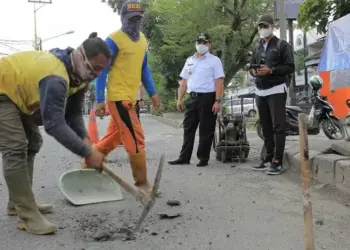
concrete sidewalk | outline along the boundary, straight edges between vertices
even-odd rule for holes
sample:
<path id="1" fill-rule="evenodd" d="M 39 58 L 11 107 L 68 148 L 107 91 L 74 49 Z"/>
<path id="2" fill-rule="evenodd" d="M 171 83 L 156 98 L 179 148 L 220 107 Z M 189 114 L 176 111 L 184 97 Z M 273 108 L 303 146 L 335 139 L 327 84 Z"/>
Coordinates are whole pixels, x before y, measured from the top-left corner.
<path id="1" fill-rule="evenodd" d="M 335 186 L 340 190 L 350 195 L 350 153 L 346 155 L 343 154 L 344 149 L 348 147 L 350 152 L 350 142 L 336 141 L 329 140 L 322 132 L 318 135 L 308 137 L 309 143 L 309 153 L 310 165 L 312 173 L 312 179 L 319 183 Z M 298 136 L 294 136 L 287 138 L 283 164 L 286 170 L 296 174 L 300 174 L 301 163 L 299 151 L 299 140 Z M 183 113 L 177 112 L 179 113 L 164 113 L 163 117 L 157 116 L 152 116 L 154 119 L 174 127 L 180 128 L 183 120 Z M 262 147 L 264 142 L 260 141 L 258 146 L 255 142 L 253 147 Z M 341 147 L 343 150 L 333 150 Z"/>

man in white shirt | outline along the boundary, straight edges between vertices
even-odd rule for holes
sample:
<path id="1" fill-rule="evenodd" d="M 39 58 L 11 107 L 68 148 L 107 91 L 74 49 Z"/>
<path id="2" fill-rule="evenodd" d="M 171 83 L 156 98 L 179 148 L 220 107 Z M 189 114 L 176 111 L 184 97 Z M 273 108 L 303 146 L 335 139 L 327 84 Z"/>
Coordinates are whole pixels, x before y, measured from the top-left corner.
<path id="1" fill-rule="evenodd" d="M 196 39 L 196 45 L 197 52 L 192 56 L 187 59 L 182 71 L 180 75 L 182 79 L 180 85 L 177 106 L 179 110 L 183 110 L 183 98 L 186 92 L 191 96 L 186 106 L 186 111 L 183 123 L 184 133 L 184 139 L 179 158 L 176 160 L 167 162 L 171 165 L 181 165 L 190 164 L 194 143 L 196 131 L 199 124 L 199 143 L 197 151 L 197 156 L 199 160 L 198 167 L 203 167 L 208 165 L 215 128 L 217 114 L 221 108 L 221 100 L 223 93 L 223 87 L 224 73 L 223 66 L 219 58 L 213 55 L 209 52 L 211 44 L 211 39 L 209 33 L 201 33 Z"/>
<path id="2" fill-rule="evenodd" d="M 263 161 L 259 166 L 253 167 L 253 170 L 260 171 L 266 171 L 267 174 L 272 175 L 280 174 L 283 170 L 282 162 L 285 145 L 285 127 L 286 121 L 285 110 L 287 94 L 287 86 L 290 80 L 290 74 L 294 73 L 295 68 L 293 51 L 288 42 L 280 39 L 273 35 L 274 21 L 273 16 L 265 15 L 259 18 L 258 23 L 259 32 L 261 39 L 258 48 L 252 53 L 251 64 L 260 65 L 260 67 L 250 71 L 251 75 L 255 77 L 255 83 L 257 88 L 256 95 L 256 102 L 258 109 L 267 155 Z"/>

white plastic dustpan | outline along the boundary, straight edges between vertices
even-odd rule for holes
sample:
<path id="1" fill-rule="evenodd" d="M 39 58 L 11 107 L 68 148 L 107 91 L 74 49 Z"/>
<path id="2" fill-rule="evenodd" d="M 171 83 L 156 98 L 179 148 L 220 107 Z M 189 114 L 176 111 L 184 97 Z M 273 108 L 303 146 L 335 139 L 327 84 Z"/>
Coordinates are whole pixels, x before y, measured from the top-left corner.
<path id="1" fill-rule="evenodd" d="M 116 201 L 122 200 L 123 198 L 121 190 L 119 184 L 104 172 L 100 173 L 93 169 L 78 169 L 69 171 L 61 175 L 58 183 L 61 191 L 67 199 L 70 202 L 75 205 L 82 205 L 105 202 Z"/>

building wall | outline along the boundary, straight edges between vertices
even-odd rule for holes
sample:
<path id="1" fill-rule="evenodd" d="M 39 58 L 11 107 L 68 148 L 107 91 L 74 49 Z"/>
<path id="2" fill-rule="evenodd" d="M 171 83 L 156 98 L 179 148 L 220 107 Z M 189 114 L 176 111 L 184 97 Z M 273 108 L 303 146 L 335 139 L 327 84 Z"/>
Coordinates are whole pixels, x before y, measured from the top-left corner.
<path id="1" fill-rule="evenodd" d="M 317 29 L 313 29 L 306 33 L 307 38 L 307 42 L 308 54 L 311 55 L 319 52 L 323 47 L 324 40 L 326 36 L 326 34 L 318 34 L 316 30 Z M 297 51 L 303 50 L 304 46 L 303 37 L 303 32 L 299 30 L 295 30 L 294 37 L 294 50 Z"/>

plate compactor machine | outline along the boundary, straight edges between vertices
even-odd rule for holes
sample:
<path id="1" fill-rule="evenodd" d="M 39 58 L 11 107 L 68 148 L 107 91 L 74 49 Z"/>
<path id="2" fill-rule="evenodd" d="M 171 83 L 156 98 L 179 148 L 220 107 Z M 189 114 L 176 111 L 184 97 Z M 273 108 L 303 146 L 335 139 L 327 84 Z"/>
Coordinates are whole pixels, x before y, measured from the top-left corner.
<path id="1" fill-rule="evenodd" d="M 217 122 L 218 126 L 217 127 L 218 132 L 215 132 L 213 147 L 216 152 L 216 159 L 224 163 L 236 161 L 237 162 L 245 162 L 249 154 L 250 148 L 249 143 L 247 139 L 246 128 L 246 121 L 244 115 L 239 115 L 227 114 L 222 116 L 218 115 Z"/>

